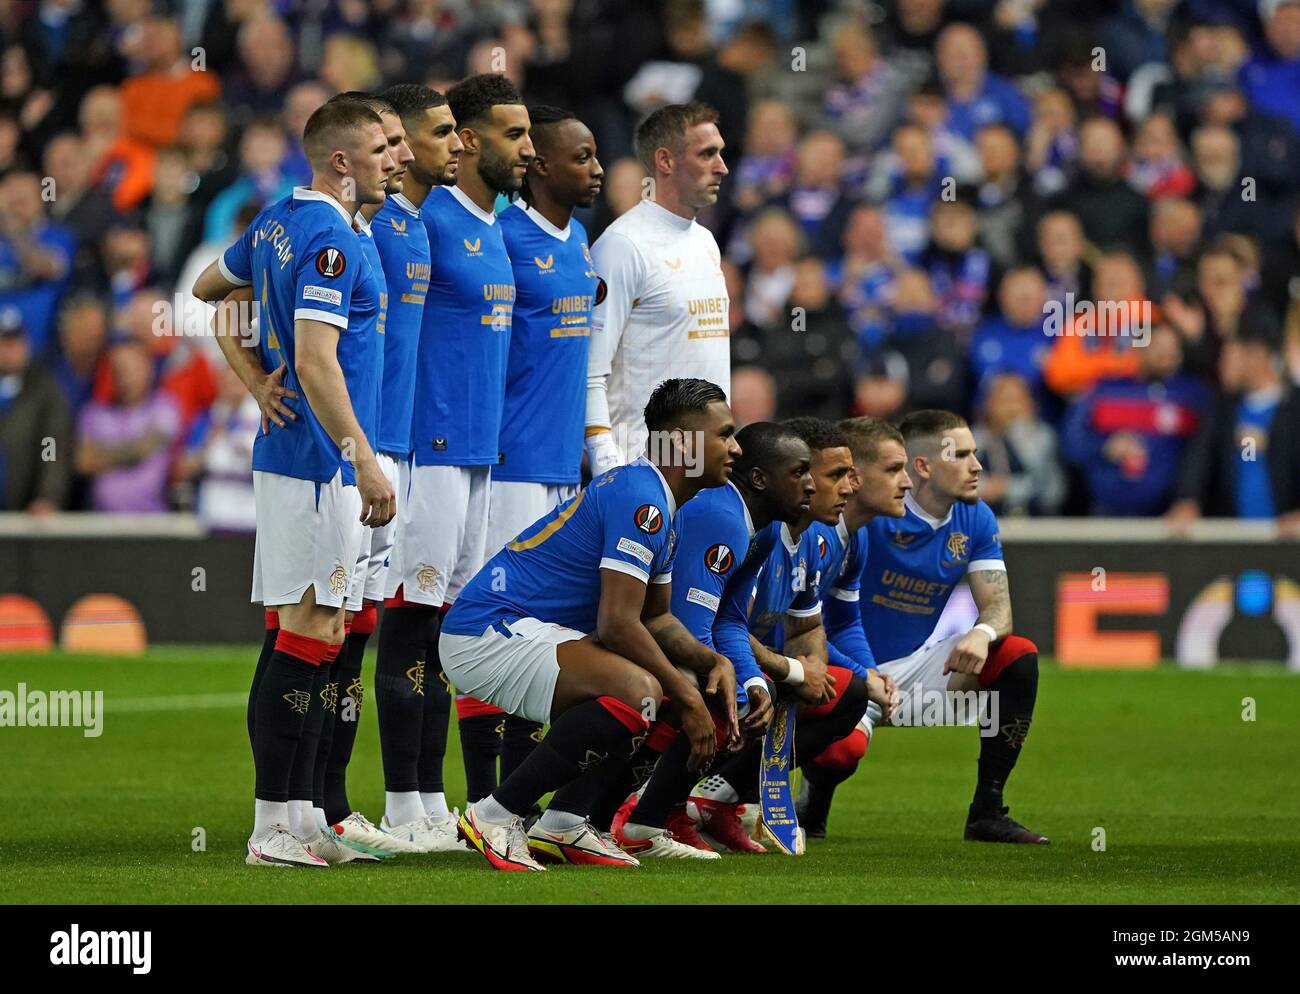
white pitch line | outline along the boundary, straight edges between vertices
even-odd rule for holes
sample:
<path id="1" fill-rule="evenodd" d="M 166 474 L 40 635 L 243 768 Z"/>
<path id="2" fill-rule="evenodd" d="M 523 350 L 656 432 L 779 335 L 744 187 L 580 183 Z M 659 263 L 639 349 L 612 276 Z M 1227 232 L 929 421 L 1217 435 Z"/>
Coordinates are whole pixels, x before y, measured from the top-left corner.
<path id="1" fill-rule="evenodd" d="M 152 697 L 118 698 L 105 697 L 105 705 L 108 710 L 116 712 L 141 712 L 180 711 L 245 707 L 249 701 L 247 692 L 241 693 L 219 693 Z"/>

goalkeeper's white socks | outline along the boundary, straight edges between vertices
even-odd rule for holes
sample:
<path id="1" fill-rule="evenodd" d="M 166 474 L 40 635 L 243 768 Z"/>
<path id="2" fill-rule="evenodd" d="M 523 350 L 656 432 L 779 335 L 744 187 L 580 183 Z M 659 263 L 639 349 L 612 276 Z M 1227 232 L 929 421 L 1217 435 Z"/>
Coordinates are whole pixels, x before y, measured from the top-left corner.
<path id="1" fill-rule="evenodd" d="M 306 840 L 315 837 L 320 830 L 313 812 L 312 802 L 308 800 L 289 800 L 288 807 L 290 832 L 300 840 Z"/>
<path id="2" fill-rule="evenodd" d="M 739 799 L 738 793 L 724 777 L 715 774 L 706 778 L 693 790 L 691 794 L 722 803 L 737 803 Z"/>
<path id="3" fill-rule="evenodd" d="M 329 831 L 331 828 L 327 819 L 323 808 L 313 806 L 312 813 L 316 826 L 323 831 Z"/>

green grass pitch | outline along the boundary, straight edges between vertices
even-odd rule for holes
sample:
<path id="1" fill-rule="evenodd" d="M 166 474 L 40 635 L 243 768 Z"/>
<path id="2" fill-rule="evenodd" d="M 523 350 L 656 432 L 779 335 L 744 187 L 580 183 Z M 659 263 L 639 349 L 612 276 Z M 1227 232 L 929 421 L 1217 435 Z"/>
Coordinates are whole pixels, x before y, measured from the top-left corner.
<path id="1" fill-rule="evenodd" d="M 629 870 L 562 867 L 541 875 L 493 873 L 476 854 L 404 857 L 387 863 L 314 872 L 245 867 L 242 853 L 252 816 L 252 770 L 242 707 L 256 649 L 163 647 L 135 660 L 63 655 L 0 656 L 0 690 L 103 690 L 106 707 L 102 736 L 88 739 L 78 728 L 1 728 L 5 822 L 0 848 L 7 901 L 42 903 L 362 903 L 1051 902 L 1300 902 L 1300 679 L 1271 664 L 1243 665 L 1203 673 L 1082 671 L 1044 665 L 1036 720 L 1008 794 L 1014 815 L 1054 839 L 1049 848 L 964 844 L 959 837 L 974 778 L 977 737 L 972 729 L 883 729 L 859 774 L 839 791 L 827 841 L 814 841 L 803 858 L 731 856 L 712 864 L 652 864 Z M 375 714 L 368 699 L 351 769 L 351 800 L 377 822 L 383 799 Z M 449 800 L 462 805 L 464 788 L 455 728 L 446 762 Z M 1243 698 L 1255 701 L 1255 721 L 1243 721 Z M 195 852 L 196 827 L 204 830 L 206 848 Z M 1105 831 L 1105 851 L 1095 849 L 1098 828 Z"/>

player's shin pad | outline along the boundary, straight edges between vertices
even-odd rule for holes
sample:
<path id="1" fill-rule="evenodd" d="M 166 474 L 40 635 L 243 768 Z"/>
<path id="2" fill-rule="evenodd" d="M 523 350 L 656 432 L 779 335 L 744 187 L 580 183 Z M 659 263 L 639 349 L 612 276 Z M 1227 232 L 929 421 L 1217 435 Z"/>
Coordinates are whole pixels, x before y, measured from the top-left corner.
<path id="1" fill-rule="evenodd" d="M 804 851 L 804 836 L 798 825 L 791 778 L 794 768 L 793 751 L 797 705 L 789 700 L 780 700 L 775 704 L 773 718 L 764 738 L 759 775 L 760 826 L 763 835 L 787 855 L 801 855 Z"/>

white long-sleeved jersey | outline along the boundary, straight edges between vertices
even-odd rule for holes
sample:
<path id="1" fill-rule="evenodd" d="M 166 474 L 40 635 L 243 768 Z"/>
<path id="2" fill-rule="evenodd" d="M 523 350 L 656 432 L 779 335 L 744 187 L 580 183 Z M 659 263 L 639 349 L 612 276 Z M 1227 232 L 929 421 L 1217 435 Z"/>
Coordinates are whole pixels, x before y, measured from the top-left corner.
<path id="1" fill-rule="evenodd" d="M 648 200 L 643 200 L 611 224 L 591 248 L 596 271 L 606 284 L 606 298 L 593 310 L 588 372 L 587 426 L 609 426 L 625 463 L 640 456 L 648 435 L 643 418 L 644 408 L 656 385 L 669 378 L 700 377 L 716 384 L 730 397 L 729 300 L 718 247 L 711 232 L 693 220 L 687 220 Z"/>

